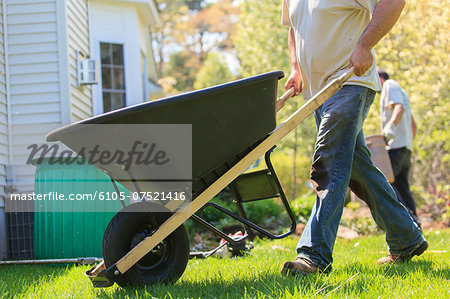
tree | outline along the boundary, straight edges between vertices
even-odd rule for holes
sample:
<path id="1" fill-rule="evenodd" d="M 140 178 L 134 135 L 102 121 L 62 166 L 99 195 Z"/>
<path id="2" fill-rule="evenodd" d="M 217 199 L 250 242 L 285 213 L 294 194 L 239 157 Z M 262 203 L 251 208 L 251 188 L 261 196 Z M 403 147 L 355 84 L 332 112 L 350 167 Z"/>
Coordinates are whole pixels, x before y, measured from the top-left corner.
<path id="1" fill-rule="evenodd" d="M 160 10 L 158 22 L 151 27 L 151 36 L 153 45 L 158 62 L 157 69 L 159 77 L 163 77 L 163 70 L 165 62 L 168 60 L 170 53 L 167 49 L 171 47 L 174 42 L 174 38 L 173 33 L 177 24 L 181 19 L 183 15 L 189 9 L 184 4 L 184 0 L 173 0 L 169 1 L 163 0 L 156 0 L 159 10 Z"/>
<path id="2" fill-rule="evenodd" d="M 281 25 L 281 2 L 270 0 L 250 0 L 242 2 L 241 7 L 240 21 L 236 33 L 232 38 L 241 66 L 240 72 L 241 76 L 246 77 L 274 70 L 283 70 L 287 76 L 290 72 L 290 66 L 287 42 L 288 30 L 286 26 Z M 315 136 L 315 127 L 313 118 L 309 117 L 290 134 L 280 142 L 279 149 L 291 156 L 292 170 L 292 185 L 285 186 L 288 196 L 294 198 L 298 196 L 297 189 L 304 189 L 309 177 L 309 170 L 310 162 L 306 163 L 312 155 Z M 286 117 L 294 112 L 303 101 L 303 97 L 299 96 L 289 100 L 277 116 L 279 121 L 283 121 Z M 278 94 L 281 95 L 284 91 L 285 79 L 279 82 Z M 296 166 L 302 161 L 300 168 Z"/>
<path id="3" fill-rule="evenodd" d="M 197 74 L 201 67 L 197 57 L 192 55 L 189 51 L 184 50 L 182 51 L 173 53 L 170 58 L 170 59 L 165 68 L 165 74 L 164 78 L 168 76 L 175 79 L 173 86 L 177 91 L 187 91 L 192 90 L 195 78 Z"/>
<path id="4" fill-rule="evenodd" d="M 217 53 L 209 53 L 202 67 L 198 73 L 194 85 L 194 89 L 199 89 L 208 87 L 224 83 L 232 80 L 233 76 L 231 73 L 223 56 Z"/>
<path id="5" fill-rule="evenodd" d="M 159 69 L 163 77 L 168 76 L 172 77 L 176 79 L 176 84 L 175 88 L 181 91 L 192 90 L 196 75 L 202 66 L 209 52 L 218 50 L 223 51 L 230 51 L 232 47 L 230 36 L 235 31 L 236 17 L 239 8 L 234 4 L 232 0 L 224 0 L 213 3 L 209 3 L 206 1 L 183 1 L 177 0 L 173 2 L 169 1 L 161 1 L 163 25 L 155 29 L 154 35 L 156 51 L 159 55 Z M 171 52 L 166 50 L 171 48 Z"/>
<path id="6" fill-rule="evenodd" d="M 205 2 L 207 1 L 201 0 L 184 0 L 185 4 L 187 5 L 190 10 L 197 11 L 202 9 L 205 5 Z M 170 2 L 169 0 L 168 2 Z"/>

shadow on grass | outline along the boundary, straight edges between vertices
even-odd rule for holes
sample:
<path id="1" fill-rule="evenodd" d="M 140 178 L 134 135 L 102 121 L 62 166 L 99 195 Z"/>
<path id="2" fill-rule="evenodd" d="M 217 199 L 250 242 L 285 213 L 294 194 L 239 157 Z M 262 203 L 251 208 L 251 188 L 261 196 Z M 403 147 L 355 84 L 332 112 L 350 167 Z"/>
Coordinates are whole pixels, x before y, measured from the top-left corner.
<path id="1" fill-rule="evenodd" d="M 425 276 L 429 278 L 444 278 L 448 280 L 450 279 L 450 270 L 448 267 L 435 269 L 432 261 L 422 260 L 412 261 L 408 263 L 402 264 L 397 265 L 385 266 L 385 275 L 398 276 L 404 276 L 410 274 L 412 270 L 424 273 Z"/>
<path id="2" fill-rule="evenodd" d="M 349 264 L 337 270 L 335 274 L 344 273 L 356 273 L 358 274 L 351 283 L 345 283 L 341 285 L 342 290 L 345 294 L 350 293 L 357 295 L 361 295 L 369 293 L 383 295 L 384 289 L 387 285 L 392 290 L 399 280 L 407 281 L 413 276 L 424 283 L 424 279 L 428 281 L 433 280 L 442 281 L 450 279 L 450 270 L 447 266 L 441 267 L 443 268 L 435 267 L 436 264 L 428 260 L 419 260 L 417 261 L 411 261 L 407 263 L 378 266 L 368 266 L 358 262 Z"/>
<path id="3" fill-rule="evenodd" d="M 409 275 L 414 272 L 419 272 L 423 273 L 426 277 L 431 278 L 441 278 L 450 279 L 450 270 L 448 267 L 435 269 L 437 268 L 433 267 L 434 262 L 427 260 L 420 260 L 414 261 L 414 260 L 407 263 L 385 265 L 381 266 L 369 266 L 362 264 L 358 262 L 349 264 L 335 271 L 336 273 L 343 272 L 359 272 L 365 274 L 382 274 L 386 277 L 403 277 Z"/>
<path id="4" fill-rule="evenodd" d="M 425 261 L 421 260 L 399 265 L 381 266 L 368 266 L 358 262 L 349 264 L 333 271 L 331 275 L 323 274 L 299 277 L 283 277 L 276 273 L 261 273 L 250 278 L 237 278 L 225 282 L 216 277 L 202 281 L 180 281 L 174 285 L 158 284 L 150 287 L 118 288 L 113 292 L 100 292 L 96 295 L 101 298 L 111 298 L 140 295 L 145 296 L 153 296 L 161 298 L 196 297 L 229 297 L 233 298 L 246 296 L 253 297 L 259 296 L 276 297 L 284 297 L 288 295 L 303 296 L 325 295 L 340 290 L 346 294 L 350 293 L 354 295 L 363 294 L 370 292 L 378 292 L 377 288 L 369 282 L 366 278 L 383 277 L 390 281 L 396 281 L 415 273 L 419 273 L 428 278 L 450 279 L 450 272 L 449 268 L 434 269 L 432 261 Z M 380 283 L 374 279 L 373 284 Z"/>
<path id="5" fill-rule="evenodd" d="M 246 277 L 241 279 L 237 278 L 231 281 L 222 281 L 218 278 L 210 279 L 202 281 L 180 281 L 174 285 L 163 284 L 159 284 L 152 286 L 140 287 L 118 288 L 112 293 L 102 292 L 96 294 L 100 298 L 112 298 L 141 295 L 142 296 L 152 296 L 160 298 L 182 298 L 191 297 L 195 298 L 199 297 L 204 298 L 220 298 L 224 297 L 237 298 L 243 297 L 245 295 L 252 297 L 259 295 L 264 295 L 270 297 L 284 297 L 283 294 L 294 294 L 300 283 L 304 289 L 314 289 L 317 281 L 317 277 L 286 278 L 282 277 L 278 274 L 263 274 L 250 278 Z"/>
<path id="6" fill-rule="evenodd" d="M 37 286 L 41 283 L 49 283 L 61 276 L 66 272 L 66 266 L 54 265 L 43 266 L 41 265 L 13 265 L 9 266 L 0 266 L 0 298 L 6 298 L 20 295 L 24 293 L 32 286 Z"/>

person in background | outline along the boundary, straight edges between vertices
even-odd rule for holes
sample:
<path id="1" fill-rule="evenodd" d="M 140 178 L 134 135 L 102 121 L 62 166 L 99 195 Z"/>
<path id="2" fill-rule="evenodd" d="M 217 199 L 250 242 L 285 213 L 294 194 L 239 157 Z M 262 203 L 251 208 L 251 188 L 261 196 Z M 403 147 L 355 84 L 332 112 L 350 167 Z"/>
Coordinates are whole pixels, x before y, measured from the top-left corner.
<path id="1" fill-rule="evenodd" d="M 393 189 L 383 174 L 376 168 L 371 160 L 369 150 L 364 140 L 363 124 L 377 91 L 381 90 L 381 86 L 375 65 L 374 47 L 384 35 L 388 33 L 397 21 L 405 4 L 405 0 L 283 0 L 282 24 L 289 26 L 288 44 L 291 66 L 291 73 L 287 80 L 286 89 L 294 88 L 296 94 L 303 92 L 304 98 L 308 100 L 329 82 L 353 67 L 355 73 L 336 94 L 315 111 L 317 134 L 311 171 L 311 178 L 316 194 L 316 201 L 310 217 L 297 246 L 297 255 L 295 259 L 284 263 L 281 271 L 282 275 L 310 274 L 320 272 L 330 272 L 333 259 L 333 250 L 344 206 L 346 192 L 349 185 L 356 195 L 366 201 L 378 226 L 386 231 L 386 239 L 389 249 L 389 255 L 376 261 L 380 264 L 408 261 L 413 257 L 420 255 L 429 247 L 422 233 L 405 208 L 398 200 Z"/>
<path id="2" fill-rule="evenodd" d="M 381 130 L 387 141 L 387 147 L 395 179 L 393 186 L 396 189 L 399 201 L 406 207 L 411 216 L 420 227 L 420 223 L 417 215 L 415 202 L 409 187 L 408 177 L 411 164 L 411 155 L 413 147 L 413 142 L 416 132 L 416 125 L 411 111 L 409 99 L 404 89 L 394 80 L 390 79 L 389 75 L 384 71 L 380 70 L 378 73 L 382 87 L 380 103 Z"/>

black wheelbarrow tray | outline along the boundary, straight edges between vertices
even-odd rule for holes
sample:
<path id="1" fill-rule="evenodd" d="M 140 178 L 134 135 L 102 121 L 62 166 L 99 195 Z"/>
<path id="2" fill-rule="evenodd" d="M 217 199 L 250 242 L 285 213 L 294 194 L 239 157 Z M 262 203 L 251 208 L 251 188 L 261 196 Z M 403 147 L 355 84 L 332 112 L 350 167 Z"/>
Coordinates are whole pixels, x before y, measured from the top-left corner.
<path id="1" fill-rule="evenodd" d="M 189 241 L 183 223 L 190 218 L 198 222 L 231 243 L 240 242 L 247 237 L 247 233 L 240 239 L 231 238 L 195 213 L 206 207 L 212 207 L 243 223 L 246 229 L 251 228 L 271 238 L 283 238 L 295 231 L 295 219 L 270 161 L 270 156 L 277 143 L 342 87 L 344 82 L 354 74 L 352 69 L 331 82 L 280 125 L 276 126 L 277 83 L 284 75 L 280 70 L 201 90 L 125 108 L 97 116 L 54 130 L 47 135 L 47 141 L 61 141 L 76 152 L 89 143 L 111 143 L 111 138 L 119 144 L 121 139 L 96 132 L 96 124 L 192 124 L 192 166 L 191 197 L 184 201 L 169 201 L 165 204 L 144 200 L 125 207 L 114 216 L 106 229 L 103 241 L 103 261 L 85 273 L 96 287 L 107 287 L 116 282 L 121 286 L 134 285 L 149 285 L 160 282 L 174 282 L 184 273 L 190 254 Z M 243 206 L 244 202 L 280 197 L 290 219 L 290 230 L 280 235 L 272 234 L 247 218 Z M 155 183 L 134 178 L 146 169 L 132 166 L 127 170 L 128 180 L 121 179 L 120 183 L 132 192 L 151 191 Z M 208 201 L 229 185 L 238 208 L 239 215 Z M 120 167 L 93 164 L 109 175 L 115 187 Z M 267 169 L 244 173 L 254 162 L 265 155 Z M 277 101 L 282 101 L 293 94 L 291 89 Z M 130 207 L 136 207 L 144 213 L 133 213 Z M 156 213 L 155 204 L 160 208 Z"/>

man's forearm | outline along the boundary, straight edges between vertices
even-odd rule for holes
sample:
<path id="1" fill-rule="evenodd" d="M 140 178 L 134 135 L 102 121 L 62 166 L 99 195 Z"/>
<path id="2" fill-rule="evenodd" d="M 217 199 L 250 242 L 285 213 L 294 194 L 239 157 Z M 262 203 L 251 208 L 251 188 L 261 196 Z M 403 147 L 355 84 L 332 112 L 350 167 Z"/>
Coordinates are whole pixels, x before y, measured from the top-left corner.
<path id="1" fill-rule="evenodd" d="M 290 59 L 291 67 L 291 73 L 289 76 L 285 85 L 286 90 L 288 90 L 293 87 L 297 96 L 302 90 L 302 78 L 301 78 L 299 66 L 296 54 L 295 35 L 294 29 L 290 27 L 288 35 L 288 43 Z M 282 107 L 282 102 L 280 107 Z"/>
<path id="2" fill-rule="evenodd" d="M 288 44 L 289 52 L 290 57 L 291 71 L 299 71 L 298 61 L 297 58 L 296 53 L 295 38 L 295 34 L 293 29 L 292 26 L 289 30 L 288 40 Z"/>
<path id="3" fill-rule="evenodd" d="M 405 0 L 380 0 L 376 7 L 371 20 L 368 26 L 363 33 L 359 39 L 357 45 L 367 49 L 372 49 L 379 41 L 382 38 L 390 31 L 397 21 L 405 5 Z"/>
<path id="4" fill-rule="evenodd" d="M 397 125 L 401 120 L 402 117 L 404 113 L 404 108 L 402 104 L 394 104 L 394 108 L 392 114 L 392 115 L 389 122 L 393 124 L 393 125 Z"/>

